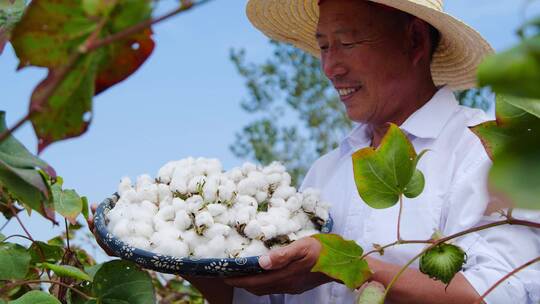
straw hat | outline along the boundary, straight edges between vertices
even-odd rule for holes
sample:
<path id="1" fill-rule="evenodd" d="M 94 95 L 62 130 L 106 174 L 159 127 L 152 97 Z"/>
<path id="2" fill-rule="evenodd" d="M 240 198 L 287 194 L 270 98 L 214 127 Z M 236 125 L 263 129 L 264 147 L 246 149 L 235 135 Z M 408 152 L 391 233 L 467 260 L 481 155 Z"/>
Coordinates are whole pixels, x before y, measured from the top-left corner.
<path id="1" fill-rule="evenodd" d="M 459 20 L 443 12 L 443 0 L 370 0 L 408 13 L 418 17 L 434 26 L 441 34 L 441 41 L 431 64 L 432 75 L 436 85 L 447 85 L 454 90 L 468 89 L 476 86 L 476 70 L 479 64 L 485 56 L 493 52 L 493 50 L 487 41 L 476 31 Z M 289 43 L 320 58 L 320 51 L 315 36 L 319 13 L 318 0 L 249 0 L 247 7 L 247 15 L 252 24 L 272 39 Z"/>

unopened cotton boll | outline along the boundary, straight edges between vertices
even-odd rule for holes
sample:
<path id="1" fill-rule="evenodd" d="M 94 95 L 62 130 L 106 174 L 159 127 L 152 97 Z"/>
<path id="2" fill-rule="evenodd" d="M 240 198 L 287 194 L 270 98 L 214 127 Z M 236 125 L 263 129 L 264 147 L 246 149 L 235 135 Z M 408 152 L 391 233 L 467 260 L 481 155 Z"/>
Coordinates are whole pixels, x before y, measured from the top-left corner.
<path id="1" fill-rule="evenodd" d="M 245 257 L 258 256 L 266 254 L 269 250 L 266 247 L 262 241 L 256 240 L 252 240 L 252 242 L 240 253 L 240 257 Z"/>
<path id="2" fill-rule="evenodd" d="M 173 206 L 165 206 L 161 208 L 160 208 L 156 215 L 159 218 L 165 221 L 172 221 L 175 217 L 175 210 Z"/>
<path id="3" fill-rule="evenodd" d="M 251 239 L 259 239 L 264 236 L 263 235 L 262 228 L 258 221 L 256 220 L 252 220 L 245 226 L 244 231 L 245 235 Z"/>
<path id="4" fill-rule="evenodd" d="M 204 211 L 197 214 L 196 213 L 195 219 L 195 223 L 197 227 L 209 227 L 214 224 L 213 218 L 211 214 L 208 212 Z"/>
<path id="5" fill-rule="evenodd" d="M 272 196 L 274 198 L 280 198 L 286 200 L 290 197 L 294 195 L 296 193 L 296 189 L 294 187 L 286 186 L 281 185 L 275 190 Z"/>
<path id="6" fill-rule="evenodd" d="M 198 195 L 194 195 L 186 200 L 187 207 L 187 211 L 195 214 L 196 213 L 203 207 L 204 201 L 202 197 Z"/>
<path id="7" fill-rule="evenodd" d="M 230 233 L 231 229 L 228 225 L 218 223 L 214 223 L 214 224 L 206 229 L 203 235 L 208 238 L 212 239 L 217 236 L 226 236 Z"/>
<path id="8" fill-rule="evenodd" d="M 189 228 L 192 224 L 192 220 L 185 210 L 178 210 L 176 213 L 174 220 L 174 226 L 181 231 L 183 231 Z"/>
<path id="9" fill-rule="evenodd" d="M 185 257 L 189 256 L 189 249 L 187 245 L 183 242 L 179 240 L 170 240 L 169 242 L 165 242 L 156 247 L 155 252 L 165 255 L 179 257 Z"/>
<path id="10" fill-rule="evenodd" d="M 219 204 L 215 204 L 208 204 L 206 207 L 209 213 L 214 217 L 215 217 L 218 215 L 224 213 L 222 212 L 226 212 L 227 208 L 225 205 Z"/>

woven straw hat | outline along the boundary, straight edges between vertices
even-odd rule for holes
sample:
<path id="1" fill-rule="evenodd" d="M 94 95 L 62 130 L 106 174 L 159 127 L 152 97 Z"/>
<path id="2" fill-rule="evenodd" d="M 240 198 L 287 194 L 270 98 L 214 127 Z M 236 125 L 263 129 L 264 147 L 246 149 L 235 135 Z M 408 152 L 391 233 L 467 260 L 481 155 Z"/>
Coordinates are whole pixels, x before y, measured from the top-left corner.
<path id="1" fill-rule="evenodd" d="M 447 85 L 454 90 L 461 90 L 476 87 L 476 69 L 484 57 L 494 51 L 487 41 L 476 31 L 459 20 L 443 12 L 443 0 L 370 0 L 408 13 L 418 17 L 434 26 L 441 34 L 441 41 L 432 61 L 431 67 L 433 79 L 436 85 Z M 306 51 L 319 58 L 320 52 L 315 36 L 319 13 L 318 0 L 249 0 L 247 7 L 247 15 L 252 24 L 272 39 L 292 44 L 297 47 Z"/>

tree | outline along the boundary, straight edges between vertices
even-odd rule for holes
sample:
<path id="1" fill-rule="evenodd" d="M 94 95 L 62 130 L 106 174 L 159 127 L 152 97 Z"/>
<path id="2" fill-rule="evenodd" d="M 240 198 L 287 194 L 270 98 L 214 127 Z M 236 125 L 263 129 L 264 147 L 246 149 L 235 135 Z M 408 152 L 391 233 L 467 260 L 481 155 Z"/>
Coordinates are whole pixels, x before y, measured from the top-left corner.
<path id="1" fill-rule="evenodd" d="M 250 159 L 264 165 L 276 160 L 283 162 L 291 173 L 294 182 L 298 185 L 313 162 L 318 158 L 336 147 L 352 126 L 333 86 L 321 71 L 319 59 L 291 45 L 274 41 L 269 41 L 273 49 L 273 56 L 260 64 L 246 62 L 246 50 L 232 50 L 230 56 L 240 75 L 244 78 L 249 95 L 241 104 L 242 109 L 248 113 L 252 114 L 255 118 L 236 134 L 235 142 L 229 147 L 236 157 Z M 493 105 L 490 90 L 485 88 L 457 92 L 456 96 L 462 105 L 480 108 L 486 111 Z"/>

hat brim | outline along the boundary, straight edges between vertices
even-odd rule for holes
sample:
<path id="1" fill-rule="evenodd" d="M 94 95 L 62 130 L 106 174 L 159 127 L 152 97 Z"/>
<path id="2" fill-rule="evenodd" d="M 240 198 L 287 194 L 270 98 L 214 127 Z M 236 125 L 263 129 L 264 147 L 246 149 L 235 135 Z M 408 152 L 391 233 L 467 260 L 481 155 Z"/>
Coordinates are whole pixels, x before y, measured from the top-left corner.
<path id="1" fill-rule="evenodd" d="M 478 66 L 485 57 L 494 51 L 486 40 L 476 31 L 461 21 L 441 11 L 411 1 L 397 0 L 370 0 L 411 14 L 431 24 L 441 33 L 441 41 L 433 57 L 431 68 L 433 80 L 437 86 L 446 85 L 454 90 L 461 90 L 476 87 L 476 71 Z M 247 5 L 247 15 L 252 24 L 266 35 L 272 39 L 292 44 L 297 47 L 306 51 L 315 56 L 320 58 L 320 51 L 315 36 L 319 13 L 318 0 L 250 0 Z"/>

